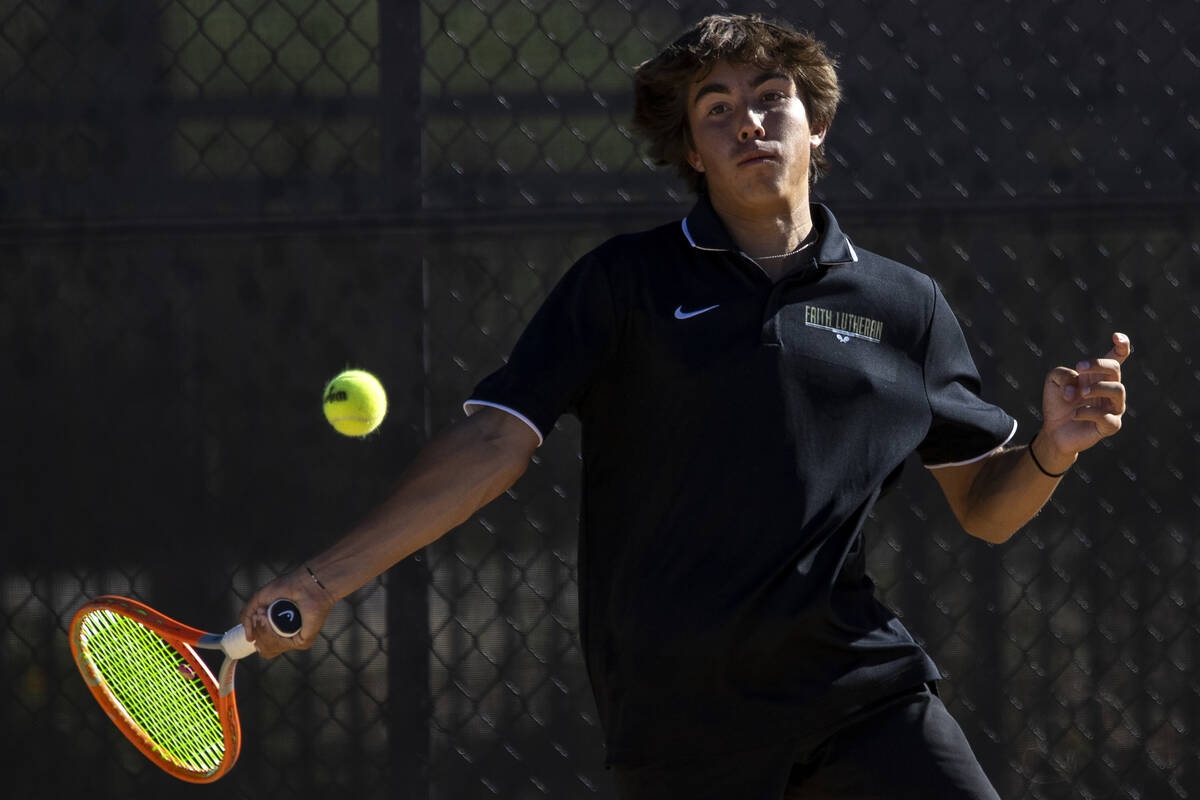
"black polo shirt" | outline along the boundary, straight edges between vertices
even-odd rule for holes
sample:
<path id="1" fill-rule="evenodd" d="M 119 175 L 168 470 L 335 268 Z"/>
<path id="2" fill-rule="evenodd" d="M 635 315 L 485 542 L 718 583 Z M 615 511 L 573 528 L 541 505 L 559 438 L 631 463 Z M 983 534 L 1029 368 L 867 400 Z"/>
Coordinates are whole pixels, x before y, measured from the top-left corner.
<path id="1" fill-rule="evenodd" d="M 827 208 L 812 206 L 820 238 L 808 263 L 775 283 L 736 246 L 706 198 L 681 222 L 609 240 L 572 266 L 520 337 L 507 364 L 479 384 L 465 408 L 488 404 L 515 413 L 543 437 L 562 413 L 575 413 L 582 423 L 583 487 L 579 540 L 580 630 L 588 668 L 613 763 L 693 757 L 790 739 L 802 744 L 824 738 L 845 719 L 882 698 L 939 677 L 936 667 L 891 612 L 874 598 L 861 531 L 870 508 L 913 451 L 931 468 L 979 459 L 1011 439 L 1017 423 L 980 397 L 978 374 L 954 315 L 931 278 L 900 264 L 852 246 Z"/>

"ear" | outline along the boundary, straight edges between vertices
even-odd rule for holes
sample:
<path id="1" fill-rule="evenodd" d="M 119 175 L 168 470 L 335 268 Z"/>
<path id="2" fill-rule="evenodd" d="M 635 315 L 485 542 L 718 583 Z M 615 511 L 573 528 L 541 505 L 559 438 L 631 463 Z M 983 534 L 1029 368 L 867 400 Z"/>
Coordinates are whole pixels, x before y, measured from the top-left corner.
<path id="1" fill-rule="evenodd" d="M 810 143 L 813 148 L 819 147 L 824 141 L 828 132 L 828 124 L 825 127 L 817 129 L 810 130 Z"/>
<path id="2" fill-rule="evenodd" d="M 705 172 L 703 162 L 698 152 L 695 150 L 689 122 L 685 125 L 683 130 L 686 158 L 689 164 L 696 172 L 701 173 Z"/>

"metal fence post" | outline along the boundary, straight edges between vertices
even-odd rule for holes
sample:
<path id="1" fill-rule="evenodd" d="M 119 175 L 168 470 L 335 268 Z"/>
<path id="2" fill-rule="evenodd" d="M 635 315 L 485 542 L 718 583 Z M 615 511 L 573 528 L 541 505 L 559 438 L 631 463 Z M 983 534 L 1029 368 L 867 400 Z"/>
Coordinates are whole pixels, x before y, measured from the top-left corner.
<path id="1" fill-rule="evenodd" d="M 421 554 L 416 554 L 391 569 L 387 581 L 389 691 L 388 721 L 393 797 L 417 799 L 429 797 L 429 632 L 428 572 Z M 383 195 L 388 213 L 410 218 L 421 207 L 422 125 L 420 120 L 422 63 L 419 4 L 381 3 L 379 56 L 381 76 L 379 110 Z M 404 249 L 402 270 L 422 270 L 422 247 Z M 423 314 L 421 297 L 414 297 L 408 313 Z M 425 364 L 422 353 L 411 362 Z M 424 419 L 429 420 L 428 407 L 424 409 Z"/>

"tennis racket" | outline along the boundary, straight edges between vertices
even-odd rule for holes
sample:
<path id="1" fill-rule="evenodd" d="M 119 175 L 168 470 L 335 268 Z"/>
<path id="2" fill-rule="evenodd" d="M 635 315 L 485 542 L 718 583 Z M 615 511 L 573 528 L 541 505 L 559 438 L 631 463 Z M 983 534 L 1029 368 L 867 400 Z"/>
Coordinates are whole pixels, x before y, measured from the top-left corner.
<path id="1" fill-rule="evenodd" d="M 137 601 L 117 596 L 101 596 L 90 601 L 75 614 L 69 631 L 74 660 L 93 695 L 121 732 L 153 762 L 177 779 L 204 784 L 218 779 L 231 769 L 239 756 L 241 739 L 234 689 L 234 674 L 237 661 L 257 652 L 240 624 L 223 634 L 207 633 L 175 621 Z M 300 610 L 291 600 L 278 599 L 267 609 L 273 629 L 281 636 L 295 636 L 301 628 Z M 195 648 L 222 651 L 225 657 L 216 679 Z"/>

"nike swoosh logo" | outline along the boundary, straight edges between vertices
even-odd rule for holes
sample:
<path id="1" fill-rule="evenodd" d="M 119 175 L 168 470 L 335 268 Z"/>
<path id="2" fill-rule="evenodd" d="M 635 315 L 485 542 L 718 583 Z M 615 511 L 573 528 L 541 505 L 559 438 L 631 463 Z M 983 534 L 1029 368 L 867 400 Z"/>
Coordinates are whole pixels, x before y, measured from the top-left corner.
<path id="1" fill-rule="evenodd" d="M 683 311 L 682 306 L 677 307 L 674 312 L 674 316 L 676 319 L 683 320 L 691 318 L 715 309 L 719 307 L 719 303 L 702 309 L 687 312 Z"/>

